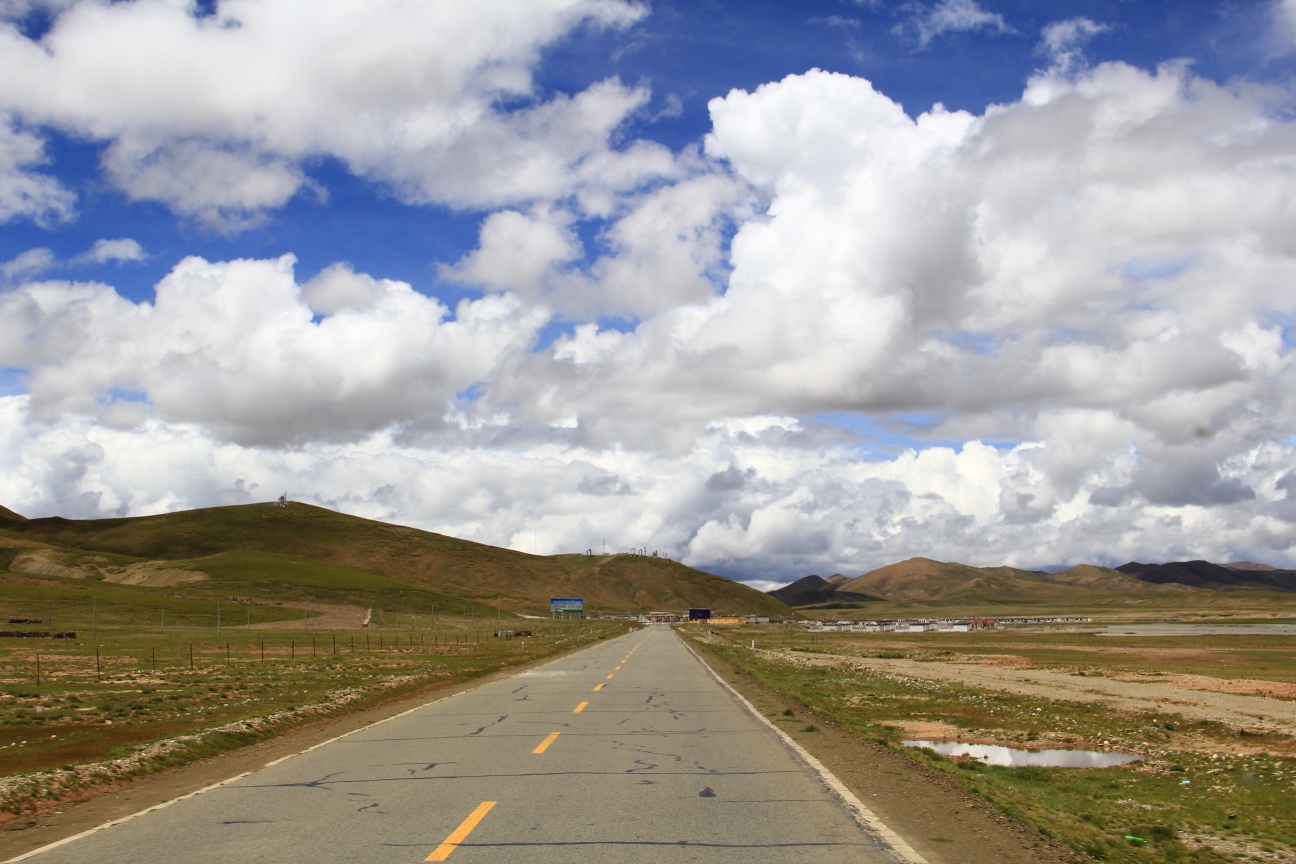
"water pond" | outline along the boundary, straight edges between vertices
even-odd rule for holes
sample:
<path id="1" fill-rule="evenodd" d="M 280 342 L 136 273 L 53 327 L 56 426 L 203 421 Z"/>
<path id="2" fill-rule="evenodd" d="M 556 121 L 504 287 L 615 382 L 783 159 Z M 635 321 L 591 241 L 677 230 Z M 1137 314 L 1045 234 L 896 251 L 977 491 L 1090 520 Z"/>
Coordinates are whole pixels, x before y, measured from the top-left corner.
<path id="1" fill-rule="evenodd" d="M 909 747 L 926 747 L 946 756 L 971 756 L 989 765 L 1011 767 L 1030 766 L 1051 767 L 1098 768 L 1117 766 L 1144 758 L 1133 754 L 1079 750 L 1041 750 L 1035 751 L 1001 746 L 958 742 L 942 742 L 919 740 L 903 740 L 902 745 Z"/>

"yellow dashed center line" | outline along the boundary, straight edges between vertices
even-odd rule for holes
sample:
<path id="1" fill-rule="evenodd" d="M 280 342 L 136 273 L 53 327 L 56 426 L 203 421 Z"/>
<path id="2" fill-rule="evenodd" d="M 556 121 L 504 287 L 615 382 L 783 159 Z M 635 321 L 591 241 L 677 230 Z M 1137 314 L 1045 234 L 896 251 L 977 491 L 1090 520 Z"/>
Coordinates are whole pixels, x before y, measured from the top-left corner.
<path id="1" fill-rule="evenodd" d="M 531 752 L 534 754 L 543 754 L 549 747 L 559 736 L 561 732 L 552 732 Z"/>
<path id="2" fill-rule="evenodd" d="M 614 671 L 620 671 L 622 668 L 623 667 L 619 665 L 615 667 Z"/>
<path id="3" fill-rule="evenodd" d="M 424 861 L 431 862 L 442 862 L 446 860 L 459 844 L 463 842 L 493 807 L 498 802 L 486 801 L 480 804 Z"/>
<path id="4" fill-rule="evenodd" d="M 613 674 L 609 674 L 605 677 L 608 679 L 610 679 L 614 677 L 614 675 Z"/>
<path id="5" fill-rule="evenodd" d="M 605 685 L 601 683 L 600 684 L 595 686 L 593 689 L 594 692 L 597 692 L 601 690 Z"/>
<path id="6" fill-rule="evenodd" d="M 588 701 L 582 701 L 573 711 L 573 713 L 581 713 L 588 704 Z"/>

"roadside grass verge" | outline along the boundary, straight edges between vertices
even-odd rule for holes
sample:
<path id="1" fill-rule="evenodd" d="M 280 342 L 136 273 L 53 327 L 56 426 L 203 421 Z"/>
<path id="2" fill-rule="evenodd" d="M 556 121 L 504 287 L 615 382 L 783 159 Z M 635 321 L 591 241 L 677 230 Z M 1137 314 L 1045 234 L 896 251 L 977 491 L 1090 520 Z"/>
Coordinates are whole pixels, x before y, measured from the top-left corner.
<path id="1" fill-rule="evenodd" d="M 496 639 L 491 631 L 466 629 L 470 621 L 446 621 L 447 629 L 427 632 L 242 632 L 218 641 L 211 630 L 157 632 L 108 631 L 95 643 L 39 639 L 0 639 L 0 821 L 137 776 L 265 739 L 308 724 L 330 719 L 437 686 L 448 686 L 626 632 L 624 622 L 578 622 L 545 624 L 526 639 Z M 36 660 L 40 661 L 40 683 L 36 684 Z"/>
<path id="2" fill-rule="evenodd" d="M 1238 737 L 1237 731 L 1220 723 L 1190 722 L 1170 713 L 1120 713 L 1100 704 L 1033 699 L 1009 693 L 856 668 L 850 657 L 835 665 L 798 665 L 748 648 L 753 634 L 747 629 L 741 634 L 713 634 L 707 646 L 770 688 L 783 692 L 820 717 L 872 739 L 942 773 L 1007 814 L 1093 859 L 1126 862 L 1209 862 L 1241 860 L 1296 860 L 1296 809 L 1291 804 L 1296 787 L 1296 759 L 1266 751 L 1291 752 L 1290 742 Z M 1073 748 L 1137 753 L 1145 760 L 1108 770 L 988 766 L 972 758 L 945 758 L 928 749 L 902 747 L 901 725 L 915 720 L 957 726 L 966 740 L 987 740 L 1030 749 Z M 779 634 L 780 646 L 826 651 L 825 641 Z M 803 718 L 778 717 L 780 721 L 802 724 Z"/>

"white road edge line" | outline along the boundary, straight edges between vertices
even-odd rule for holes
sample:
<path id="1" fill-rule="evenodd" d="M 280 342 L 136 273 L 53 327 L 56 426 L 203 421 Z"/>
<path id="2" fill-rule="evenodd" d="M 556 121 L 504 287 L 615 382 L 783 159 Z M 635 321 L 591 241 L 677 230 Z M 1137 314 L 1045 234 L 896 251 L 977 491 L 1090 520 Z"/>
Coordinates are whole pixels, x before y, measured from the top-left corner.
<path id="1" fill-rule="evenodd" d="M 845 808 L 860 826 L 903 861 L 913 864 L 929 864 L 926 860 L 861 802 L 836 776 L 785 732 L 767 718 L 707 664 L 708 663 L 683 638 L 679 639 L 719 684 L 724 688 L 754 717 L 771 730 L 811 768 L 828 788 L 840 798 Z"/>
<path id="2" fill-rule="evenodd" d="M 14 864 L 106 829 L 228 784 L 249 776 L 255 772 L 246 772 L 114 820 L 99 825 L 6 860 L 0 864 Z M 304 754 L 352 735 L 417 711 L 432 704 L 469 693 L 495 682 L 486 681 L 464 690 L 436 698 L 403 712 L 361 727 L 312 746 L 303 750 L 266 763 L 264 767 L 274 766 L 295 756 Z M 574 655 L 565 655 L 534 667 L 538 669 L 556 663 Z M 583 650 L 607 643 L 596 643 Z M 498 681 L 514 676 L 510 675 Z"/>

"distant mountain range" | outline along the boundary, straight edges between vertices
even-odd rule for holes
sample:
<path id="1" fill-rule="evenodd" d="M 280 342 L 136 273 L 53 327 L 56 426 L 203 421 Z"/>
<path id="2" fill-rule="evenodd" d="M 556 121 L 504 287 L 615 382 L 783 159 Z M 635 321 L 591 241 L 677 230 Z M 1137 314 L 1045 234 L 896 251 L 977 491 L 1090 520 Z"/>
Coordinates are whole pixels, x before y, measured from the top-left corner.
<path id="1" fill-rule="evenodd" d="M 1119 599 L 1207 591 L 1241 591 L 1254 590 L 1296 592 L 1296 572 L 1249 562 L 1222 564 L 1198 561 L 1147 564 L 1131 562 L 1115 569 L 1083 564 L 1058 573 L 1023 570 L 1004 566 L 979 568 L 955 562 L 940 562 L 925 558 L 912 558 L 871 571 L 853 579 L 840 574 L 825 579 L 817 575 L 806 576 L 769 594 L 795 608 L 858 608 L 873 603 L 895 603 L 911 605 L 1037 604 L 1110 603 Z"/>
<path id="2" fill-rule="evenodd" d="M 1250 562 L 1234 562 L 1227 564 L 1217 564 L 1201 560 L 1183 562 L 1170 562 L 1158 565 L 1130 562 L 1115 569 L 1142 581 L 1157 584 L 1175 583 L 1214 590 L 1253 589 L 1296 591 L 1296 570 L 1281 570 L 1267 565 Z"/>

